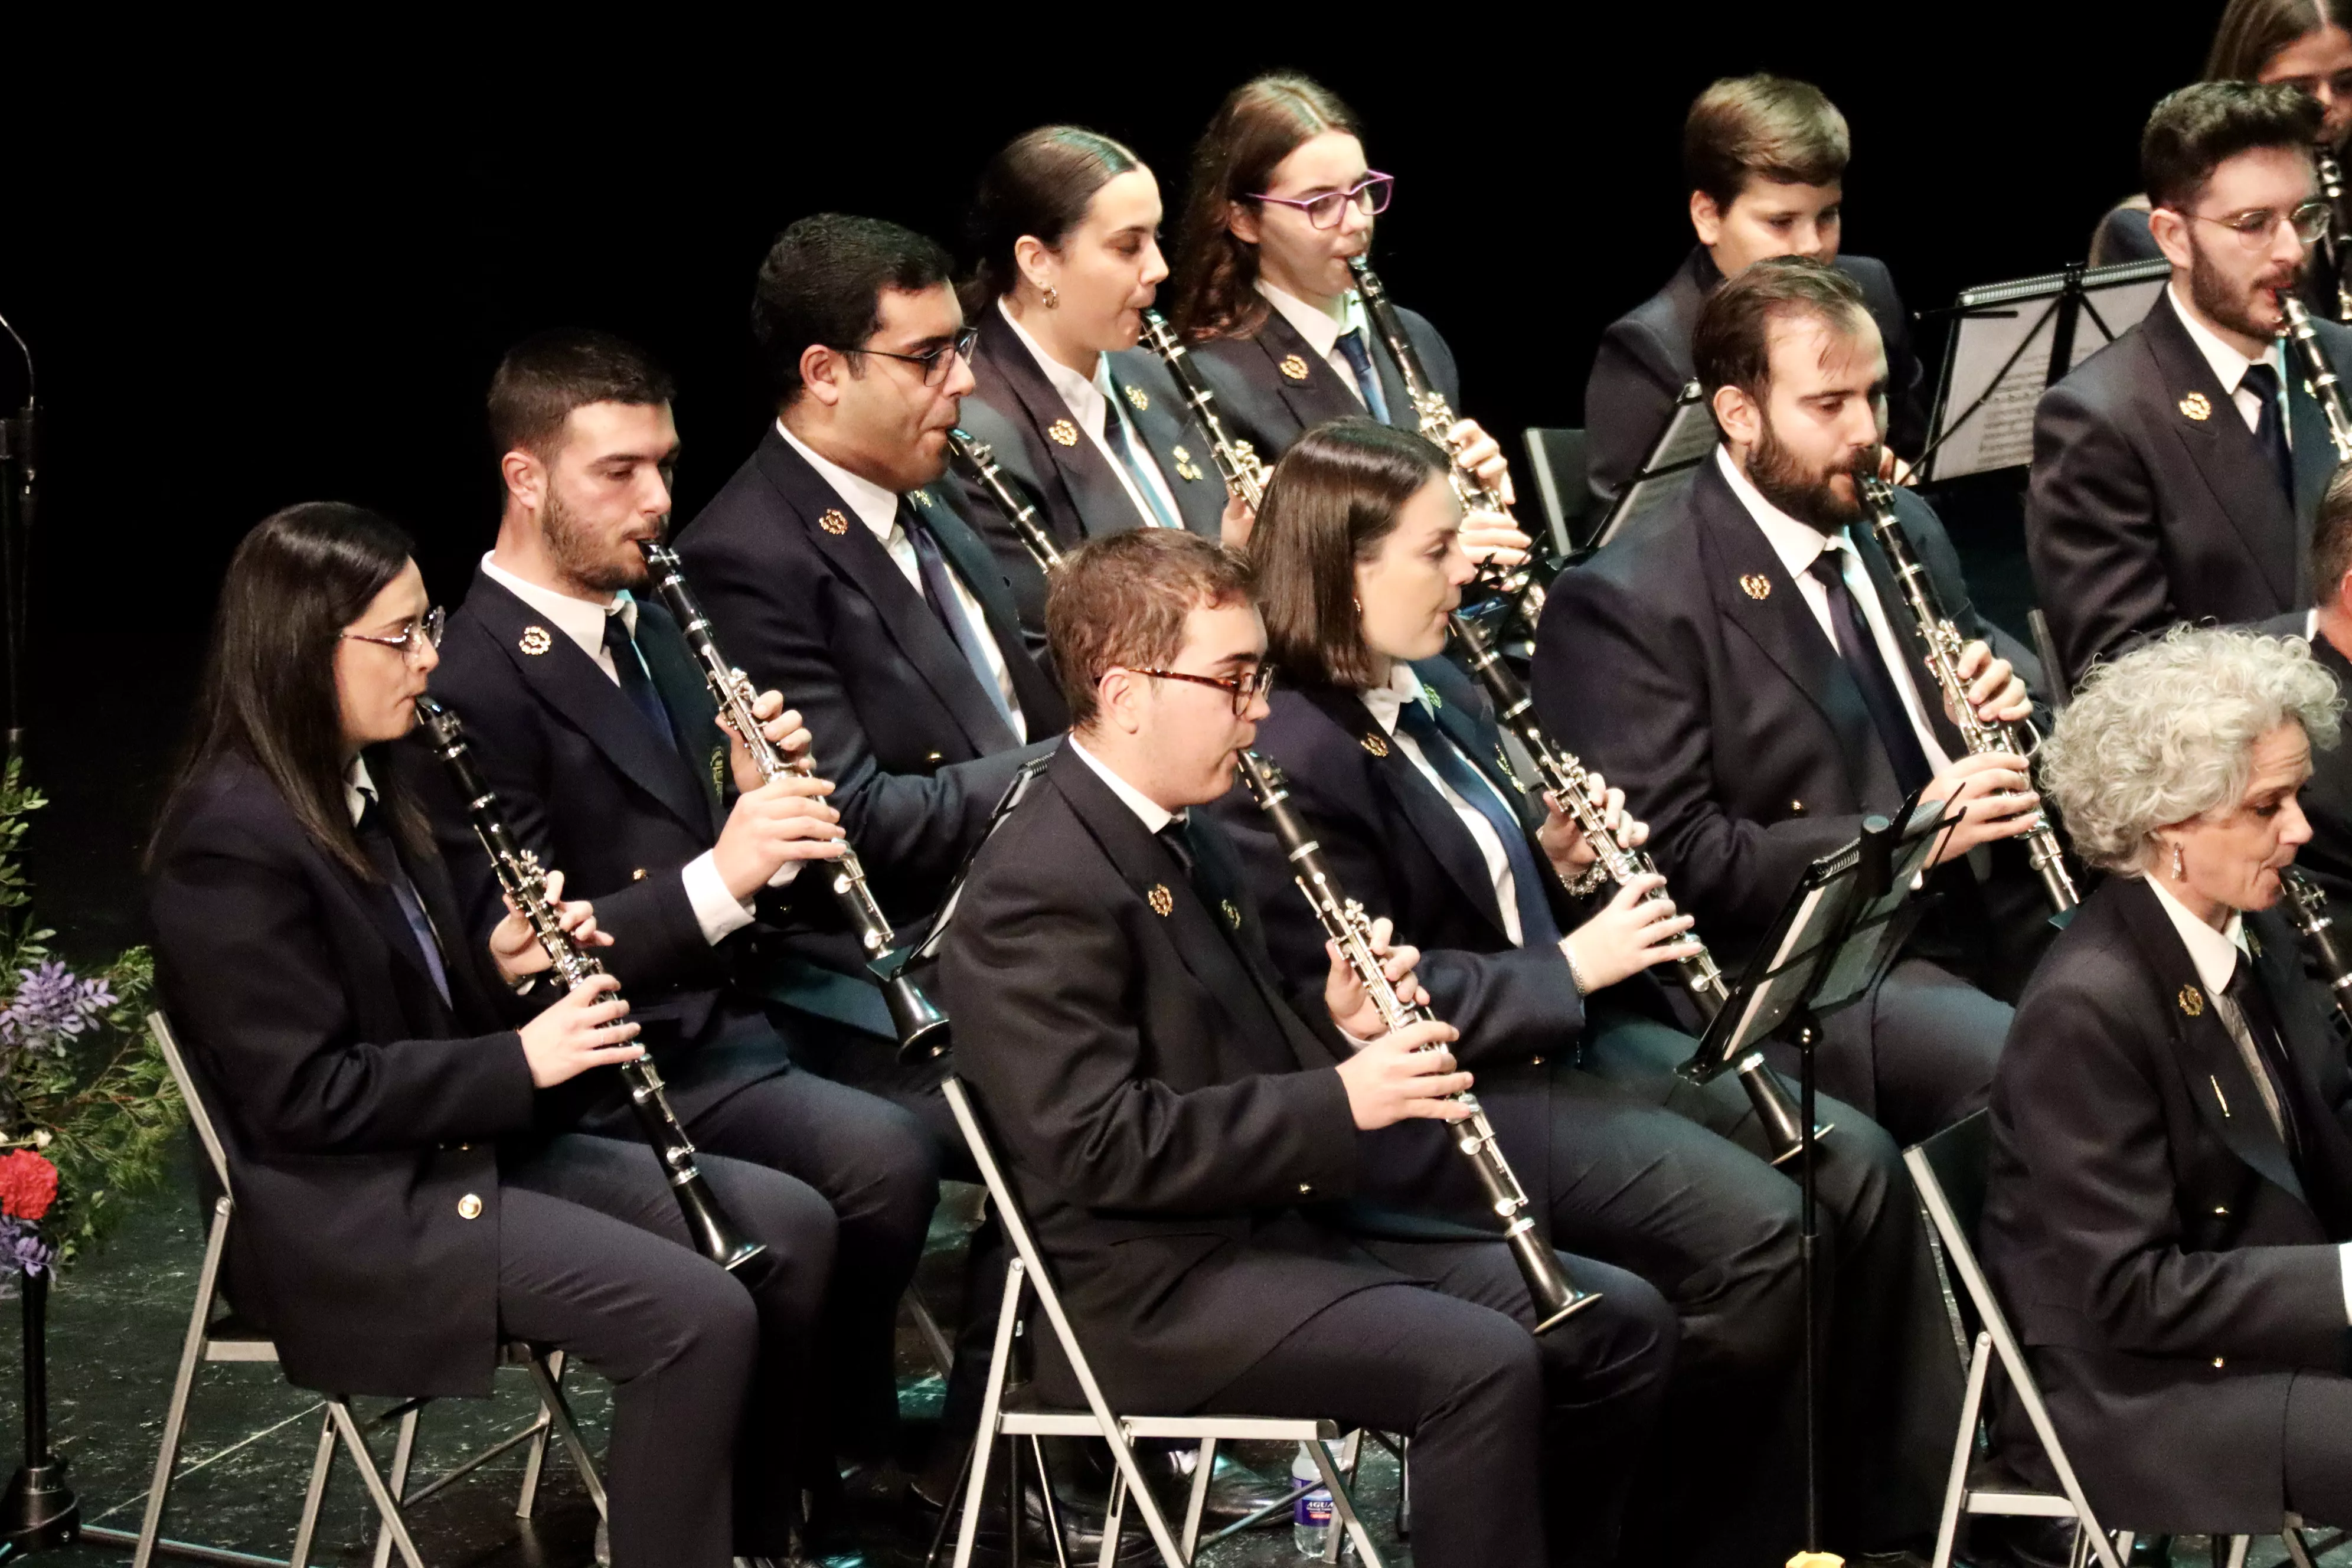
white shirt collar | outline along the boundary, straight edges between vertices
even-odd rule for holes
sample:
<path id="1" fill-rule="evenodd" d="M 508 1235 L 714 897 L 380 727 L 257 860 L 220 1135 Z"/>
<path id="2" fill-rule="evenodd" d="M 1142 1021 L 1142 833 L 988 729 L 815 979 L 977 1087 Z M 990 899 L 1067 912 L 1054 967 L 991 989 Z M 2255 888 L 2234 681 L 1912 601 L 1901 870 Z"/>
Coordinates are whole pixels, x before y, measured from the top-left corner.
<path id="1" fill-rule="evenodd" d="M 1714 458 L 1734 493 L 1746 509 L 1792 579 L 1801 580 L 1823 551 L 1843 543 L 1843 531 L 1837 535 L 1825 537 L 1819 530 L 1792 517 L 1768 500 L 1732 459 L 1727 446 L 1717 446 Z"/>
<path id="2" fill-rule="evenodd" d="M 498 565 L 487 552 L 479 564 L 486 574 L 551 621 L 593 659 L 602 658 L 604 624 L 608 615 L 618 613 L 634 637 L 639 606 L 626 589 L 617 592 L 612 607 L 576 597 L 525 580 Z"/>
<path id="3" fill-rule="evenodd" d="M 817 453 L 786 427 L 780 417 L 776 426 L 782 438 L 818 472 L 832 489 L 869 530 L 887 545 L 896 527 L 901 496 L 842 468 Z"/>
<path id="4" fill-rule="evenodd" d="M 1344 320 L 1338 320 L 1260 277 L 1255 287 L 1301 336 L 1318 357 L 1328 360 L 1339 338 L 1348 331 L 1360 330 L 1364 325 L 1360 300 L 1352 290 L 1342 296 Z"/>
<path id="5" fill-rule="evenodd" d="M 2193 310 L 2180 294 L 2177 279 L 2167 286 L 2175 312 L 2228 395 L 2235 396 L 2245 373 L 2252 362 L 2214 332 Z M 2272 363 L 2275 369 L 2279 345 L 2274 342 L 2263 356 L 2263 363 Z"/>
<path id="6" fill-rule="evenodd" d="M 1046 353 L 1006 307 L 1003 298 L 996 302 L 1000 314 L 1037 363 L 1046 379 L 1084 428 L 1098 433 L 1103 427 L 1105 412 L 1110 405 L 1111 387 L 1107 356 L 1097 353 L 1092 379 L 1081 375 Z"/>
<path id="7" fill-rule="evenodd" d="M 2178 931 L 2208 993 L 2217 996 L 2224 994 L 2234 973 L 2239 955 L 2247 951 L 2242 913 L 2233 911 L 2225 930 L 2217 931 L 2198 918 L 2165 887 L 2159 876 L 2143 875 L 2143 880 L 2155 894 Z"/>
<path id="8" fill-rule="evenodd" d="M 352 823 L 356 826 L 363 814 L 367 803 L 375 796 L 375 789 L 362 756 L 355 754 L 344 776 L 346 802 Z"/>
<path id="9" fill-rule="evenodd" d="M 1178 820 L 1178 816 L 1151 800 L 1120 776 L 1087 749 L 1073 734 L 1066 737 L 1064 744 L 1083 761 L 1138 817 L 1150 833 L 1156 835 L 1171 822 Z"/>
<path id="10" fill-rule="evenodd" d="M 1391 736 L 1395 734 L 1399 717 L 1403 705 L 1422 700 L 1423 687 L 1410 664 L 1402 658 L 1391 661 L 1390 679 L 1384 684 L 1360 692 L 1360 700 L 1383 731 Z"/>

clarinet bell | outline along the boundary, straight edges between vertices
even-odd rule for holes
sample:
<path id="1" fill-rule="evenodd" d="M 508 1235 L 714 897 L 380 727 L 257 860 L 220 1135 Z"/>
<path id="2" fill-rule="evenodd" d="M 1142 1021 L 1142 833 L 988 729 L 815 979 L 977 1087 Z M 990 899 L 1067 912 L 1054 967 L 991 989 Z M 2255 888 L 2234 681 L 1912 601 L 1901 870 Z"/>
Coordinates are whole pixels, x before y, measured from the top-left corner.
<path id="1" fill-rule="evenodd" d="M 1798 1155 L 1803 1145 L 1801 1116 L 1798 1106 L 1759 1053 L 1752 1053 L 1737 1068 L 1738 1075 L 1759 1120 L 1772 1165 L 1780 1166 Z M 1816 1144 L 1834 1131 L 1834 1123 L 1816 1123 L 1813 1137 Z"/>
<path id="2" fill-rule="evenodd" d="M 898 1045 L 898 1060 L 907 1066 L 945 1056 L 950 1045 L 949 1019 L 907 975 L 901 972 L 879 983 Z"/>

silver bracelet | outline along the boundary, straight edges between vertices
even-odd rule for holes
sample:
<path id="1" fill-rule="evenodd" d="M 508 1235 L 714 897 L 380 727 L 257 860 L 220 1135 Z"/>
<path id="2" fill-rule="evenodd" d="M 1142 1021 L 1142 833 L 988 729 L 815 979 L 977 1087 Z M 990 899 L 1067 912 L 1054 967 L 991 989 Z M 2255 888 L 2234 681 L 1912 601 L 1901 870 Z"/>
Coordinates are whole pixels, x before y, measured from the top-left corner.
<path id="1" fill-rule="evenodd" d="M 1605 864 L 1598 858 L 1575 879 L 1566 884 L 1566 889 L 1570 898 L 1580 899 L 1590 896 L 1608 879 L 1609 872 Z"/>
<path id="2" fill-rule="evenodd" d="M 1570 970 L 1572 983 L 1580 996 L 1589 994 L 1591 989 L 1587 978 L 1581 971 L 1566 939 L 1562 939 L 1559 948 Z"/>

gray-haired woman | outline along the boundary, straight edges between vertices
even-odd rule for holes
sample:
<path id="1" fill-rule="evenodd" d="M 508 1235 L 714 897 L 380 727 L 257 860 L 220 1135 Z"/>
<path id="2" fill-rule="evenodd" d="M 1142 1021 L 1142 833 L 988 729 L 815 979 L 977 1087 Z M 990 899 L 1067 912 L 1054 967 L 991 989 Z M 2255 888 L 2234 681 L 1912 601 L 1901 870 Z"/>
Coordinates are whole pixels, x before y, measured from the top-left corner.
<path id="1" fill-rule="evenodd" d="M 2315 1522 L 2352 1523 L 2352 1267 L 2338 1244 L 2352 1237 L 2352 1077 L 2326 1023 L 2325 993 L 2301 973 L 2294 932 L 2275 913 L 2283 872 L 2310 833 L 2295 798 L 2315 749 L 2337 740 L 2336 689 L 2300 640 L 2187 627 L 2096 669 L 2042 748 L 2042 780 L 2084 858 L 2110 873 L 2050 950 L 2021 998 L 1993 1087 L 1991 1170 L 1981 1248 L 2095 1510 L 2108 1526 L 2147 1531 L 2271 1532 L 2290 1510 Z M 2030 1478 L 2052 1479 L 2021 1417 L 2004 1424 L 2004 1447 Z"/>

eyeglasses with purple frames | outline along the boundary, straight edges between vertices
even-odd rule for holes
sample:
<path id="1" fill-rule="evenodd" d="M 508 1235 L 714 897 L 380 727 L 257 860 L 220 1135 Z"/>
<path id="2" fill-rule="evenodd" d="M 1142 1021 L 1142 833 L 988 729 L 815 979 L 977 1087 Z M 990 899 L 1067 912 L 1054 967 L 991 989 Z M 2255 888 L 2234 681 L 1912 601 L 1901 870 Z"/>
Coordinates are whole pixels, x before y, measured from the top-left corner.
<path id="1" fill-rule="evenodd" d="M 1375 216 L 1386 210 L 1392 195 L 1394 175 L 1370 170 L 1357 184 L 1344 190 L 1328 192 L 1310 198 L 1286 198 L 1265 194 L 1255 195 L 1251 199 L 1295 207 L 1304 211 L 1313 227 L 1328 229 L 1339 226 L 1346 204 L 1354 203 L 1364 216 Z"/>

